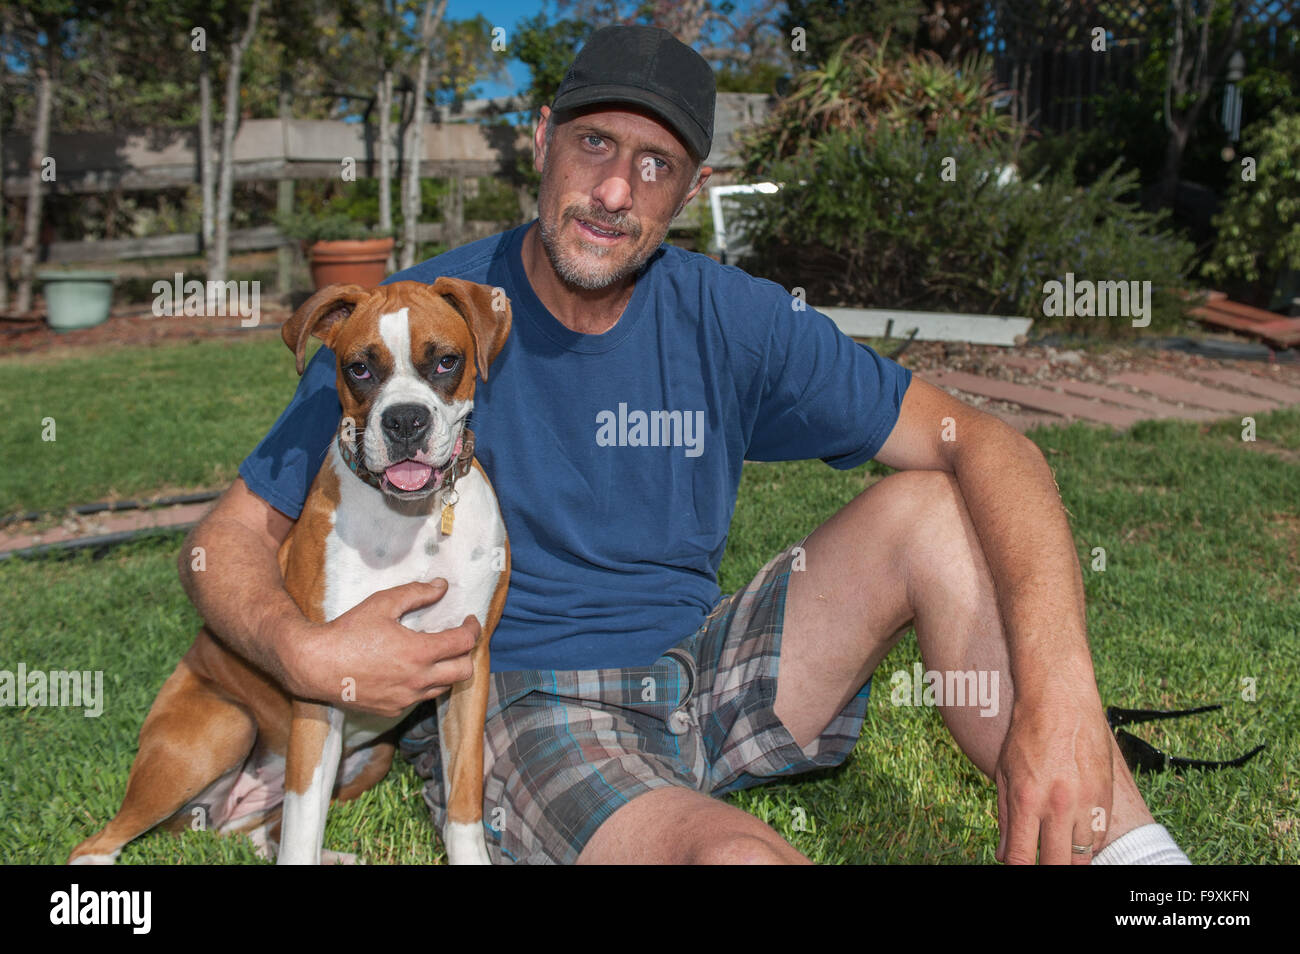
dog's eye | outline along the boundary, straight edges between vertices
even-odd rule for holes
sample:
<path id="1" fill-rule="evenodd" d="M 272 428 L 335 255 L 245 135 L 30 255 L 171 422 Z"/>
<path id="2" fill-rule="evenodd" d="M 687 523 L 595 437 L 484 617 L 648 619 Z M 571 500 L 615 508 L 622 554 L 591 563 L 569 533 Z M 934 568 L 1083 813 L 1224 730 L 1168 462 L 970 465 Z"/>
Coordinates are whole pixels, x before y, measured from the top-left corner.
<path id="1" fill-rule="evenodd" d="M 441 359 L 435 369 L 435 374 L 445 374 L 454 370 L 459 365 L 460 357 L 456 355 L 447 355 Z"/>
<path id="2" fill-rule="evenodd" d="M 348 366 L 346 370 L 354 379 L 359 381 L 371 378 L 371 373 L 364 363 L 357 362 Z"/>

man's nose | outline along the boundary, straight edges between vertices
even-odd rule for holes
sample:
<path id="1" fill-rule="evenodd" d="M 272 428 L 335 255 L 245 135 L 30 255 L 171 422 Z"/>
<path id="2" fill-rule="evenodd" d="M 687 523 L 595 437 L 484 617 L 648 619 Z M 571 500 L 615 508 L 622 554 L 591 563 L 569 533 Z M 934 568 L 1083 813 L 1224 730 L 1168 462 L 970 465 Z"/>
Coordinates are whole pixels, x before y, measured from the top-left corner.
<path id="1" fill-rule="evenodd" d="M 635 175 L 635 167 L 628 163 L 626 168 L 614 169 L 593 191 L 593 196 L 608 214 L 614 215 L 629 211 L 632 206 L 632 193 L 631 177 Z"/>

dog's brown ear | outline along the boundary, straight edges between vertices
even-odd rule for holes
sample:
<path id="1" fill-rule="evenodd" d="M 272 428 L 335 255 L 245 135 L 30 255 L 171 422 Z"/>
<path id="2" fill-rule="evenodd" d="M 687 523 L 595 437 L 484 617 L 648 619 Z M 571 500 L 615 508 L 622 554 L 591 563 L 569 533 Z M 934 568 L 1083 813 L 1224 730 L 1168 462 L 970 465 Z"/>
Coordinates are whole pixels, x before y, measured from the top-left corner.
<path id="1" fill-rule="evenodd" d="M 511 304 L 503 289 L 444 276 L 437 279 L 430 289 L 435 295 L 440 295 L 460 313 L 469 326 L 475 345 L 476 360 L 479 377 L 486 381 L 488 377 L 488 365 L 497 357 L 509 334 L 512 322 Z"/>
<path id="2" fill-rule="evenodd" d="M 318 291 L 298 308 L 293 315 L 282 327 L 282 337 L 286 345 L 295 353 L 297 374 L 302 375 L 305 367 L 305 354 L 308 337 L 313 334 L 329 345 L 331 329 L 351 314 L 358 304 L 371 294 L 371 290 L 353 284 L 332 284 Z"/>

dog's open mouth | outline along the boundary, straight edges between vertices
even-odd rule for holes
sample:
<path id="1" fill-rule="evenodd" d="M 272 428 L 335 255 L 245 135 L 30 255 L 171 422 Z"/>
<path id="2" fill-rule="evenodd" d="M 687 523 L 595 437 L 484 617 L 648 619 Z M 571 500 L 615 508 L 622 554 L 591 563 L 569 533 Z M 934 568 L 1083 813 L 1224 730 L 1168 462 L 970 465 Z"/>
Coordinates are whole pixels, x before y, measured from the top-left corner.
<path id="1" fill-rule="evenodd" d="M 450 459 L 438 467 L 415 459 L 407 459 L 391 465 L 384 470 L 385 484 L 395 490 L 406 493 L 437 490 L 442 485 L 445 475 L 454 467 L 463 447 L 463 435 L 457 437 Z"/>
<path id="2" fill-rule="evenodd" d="M 422 491 L 433 479 L 435 489 L 441 483 L 442 471 L 431 466 L 414 460 L 405 460 L 390 466 L 384 472 L 386 481 L 396 489 L 407 492 Z"/>

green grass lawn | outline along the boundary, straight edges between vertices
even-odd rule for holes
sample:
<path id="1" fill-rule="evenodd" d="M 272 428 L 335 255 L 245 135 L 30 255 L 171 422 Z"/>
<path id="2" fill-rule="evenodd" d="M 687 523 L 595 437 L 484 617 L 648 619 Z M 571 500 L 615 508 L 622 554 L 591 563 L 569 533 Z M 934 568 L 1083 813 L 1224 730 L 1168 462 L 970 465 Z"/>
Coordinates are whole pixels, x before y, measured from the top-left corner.
<path id="1" fill-rule="evenodd" d="M 248 338 L 193 340 L 164 346 L 105 348 L 60 358 L 44 355 L 0 359 L 0 441 L 7 465 L 0 470 L 0 516 L 30 510 L 51 510 L 88 502 L 192 488 L 224 488 L 235 478 L 237 465 L 259 441 L 291 397 L 297 379 L 293 357 L 277 334 L 259 333 Z"/>
<path id="2" fill-rule="evenodd" d="M 1239 422 L 1209 426 L 1169 422 L 1143 424 L 1123 436 L 1079 426 L 1032 434 L 1054 468 L 1072 522 L 1088 592 L 1090 634 L 1103 702 L 1131 707 L 1182 707 L 1222 701 L 1225 711 L 1181 722 L 1137 728 L 1137 733 L 1170 753 L 1206 758 L 1234 756 L 1267 739 L 1268 749 L 1243 769 L 1139 777 L 1149 807 L 1197 863 L 1300 863 L 1300 753 L 1296 738 L 1300 722 L 1300 462 L 1242 443 Z M 200 622 L 175 578 L 179 534 L 139 541 L 96 562 L 88 557 L 0 562 L 0 668 L 103 670 L 106 704 L 99 718 L 59 708 L 0 708 L 0 861 L 61 863 L 74 844 L 103 825 L 119 806 L 143 716 Z M 108 351 L 64 361 L 0 360 L 5 382 L 20 374 L 36 384 L 0 392 L 0 436 L 7 450 L 0 491 L 8 509 L 44 508 L 171 487 L 222 484 L 281 409 L 294 384 L 290 355 L 277 340 L 264 339 Z M 793 782 L 737 793 L 731 800 L 775 826 L 799 849 L 820 862 L 992 863 L 997 841 L 996 790 L 956 749 L 935 710 L 890 706 L 888 675 L 919 660 L 914 640 L 907 639 L 884 661 L 860 743 L 847 765 Z M 743 586 L 773 553 L 803 536 L 861 490 L 874 465 L 843 473 L 816 462 L 747 466 L 721 578 L 724 592 Z M 401 765 L 359 801 L 331 810 L 325 845 L 379 862 L 424 862 L 443 859 L 411 768 Z M 181 837 L 153 834 L 128 846 L 120 860 L 130 863 L 255 861 L 248 841 L 189 831 Z M 1300 451 L 1300 411 L 1259 416 L 1258 436 L 1271 447 Z M 39 446 L 39 417 L 59 417 L 57 448 Z M 1107 551 L 1104 573 L 1089 568 L 1098 545 Z M 1242 699 L 1242 678 L 1255 679 L 1255 701 Z M 114 426 L 139 414 L 135 427 Z"/>

